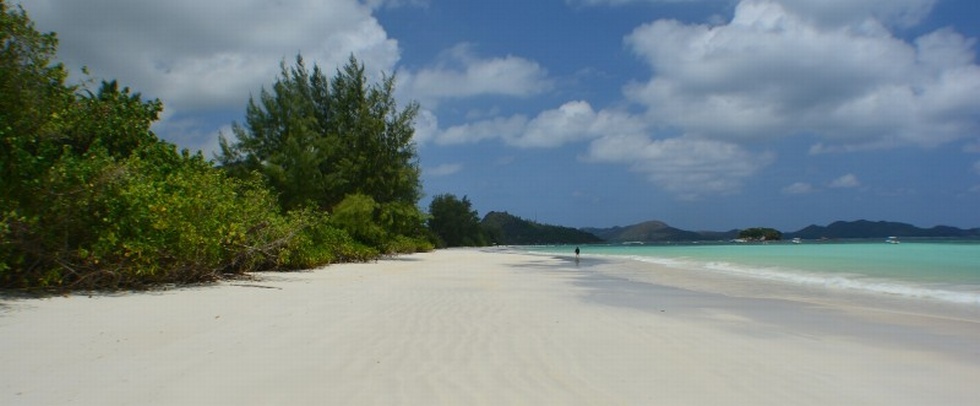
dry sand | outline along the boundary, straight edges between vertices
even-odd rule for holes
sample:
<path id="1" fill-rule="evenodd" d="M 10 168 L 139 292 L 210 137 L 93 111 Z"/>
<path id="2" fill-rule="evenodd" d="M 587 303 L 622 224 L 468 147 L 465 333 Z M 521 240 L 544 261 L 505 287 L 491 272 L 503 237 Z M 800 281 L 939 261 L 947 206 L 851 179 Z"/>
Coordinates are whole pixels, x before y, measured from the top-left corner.
<path id="1" fill-rule="evenodd" d="M 429 404 L 733 405 L 867 405 L 980 404 L 980 324 L 969 318 L 937 317 L 777 299 L 736 296 L 679 289 L 633 279 L 607 270 L 623 268 L 624 264 L 600 264 L 596 261 L 473 250 L 448 250 L 367 264 L 334 266 L 312 272 L 259 275 L 260 280 L 150 293 L 0 300 L 0 404 L 77 405 Z"/>

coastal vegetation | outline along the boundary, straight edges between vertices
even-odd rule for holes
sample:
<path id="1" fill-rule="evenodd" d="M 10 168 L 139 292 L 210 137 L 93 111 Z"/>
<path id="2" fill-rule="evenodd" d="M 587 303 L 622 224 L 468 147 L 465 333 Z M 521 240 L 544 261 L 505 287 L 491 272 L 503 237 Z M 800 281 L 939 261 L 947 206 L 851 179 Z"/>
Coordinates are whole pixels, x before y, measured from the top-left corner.
<path id="1" fill-rule="evenodd" d="M 761 227 L 755 227 L 742 230 L 738 233 L 738 238 L 741 239 L 759 241 L 777 241 L 782 239 L 782 233 L 776 229 Z"/>
<path id="2" fill-rule="evenodd" d="M 477 211 L 472 209 L 472 205 L 467 196 L 460 199 L 451 194 L 445 194 L 434 197 L 430 205 L 428 224 L 429 228 L 437 238 L 439 247 L 480 246 L 488 245 L 486 234 L 481 226 Z"/>
<path id="3" fill-rule="evenodd" d="M 150 129 L 162 110 L 162 105 L 112 81 L 96 84 L 93 78 L 69 85 L 67 68 L 56 62 L 57 35 L 38 32 L 22 7 L 10 7 L 0 0 L 0 215 L 0 288 L 92 289 L 140 288 L 162 283 L 193 283 L 251 271 L 300 269 L 341 261 L 367 260 L 383 254 L 431 249 L 432 245 L 424 228 L 424 216 L 415 205 L 421 194 L 411 126 L 415 105 L 397 111 L 392 95 L 394 79 L 386 76 L 381 84 L 368 84 L 362 66 L 353 57 L 331 82 L 315 67 L 310 74 L 299 57 L 295 67 L 286 67 L 273 89 L 248 105 L 245 125 L 235 125 L 236 142 L 223 141 L 219 168 L 199 153 L 193 154 L 158 138 Z"/>
<path id="4" fill-rule="evenodd" d="M 490 212 L 484 218 L 480 224 L 492 244 L 505 245 L 569 244 L 582 244 L 599 243 L 603 240 L 588 232 L 566 227 L 543 224 L 518 217 L 505 212 Z"/>
<path id="5" fill-rule="evenodd" d="M 422 190 L 412 125 L 419 107 L 415 102 L 399 110 L 394 97 L 394 77 L 385 75 L 380 83 L 370 84 L 363 67 L 354 56 L 330 79 L 317 65 L 308 70 L 301 56 L 297 56 L 294 67 L 281 63 L 281 74 L 270 90 L 263 89 L 258 100 L 251 98 L 246 109 L 246 123 L 233 125 L 234 141 L 222 136 L 220 140 L 221 154 L 217 157 L 219 165 L 236 179 L 260 178 L 278 198 L 280 207 L 285 211 L 306 209 L 334 215 L 328 222 L 384 254 L 430 250 L 433 244 L 425 237 L 425 218 L 417 206 Z"/>

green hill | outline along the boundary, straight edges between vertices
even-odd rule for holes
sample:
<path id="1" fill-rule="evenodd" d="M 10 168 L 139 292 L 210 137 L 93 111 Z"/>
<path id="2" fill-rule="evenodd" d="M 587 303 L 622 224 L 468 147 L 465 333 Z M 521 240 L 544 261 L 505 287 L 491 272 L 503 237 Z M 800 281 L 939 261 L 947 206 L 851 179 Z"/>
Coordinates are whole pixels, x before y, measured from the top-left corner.
<path id="1" fill-rule="evenodd" d="M 710 239 L 701 233 L 683 230 L 671 227 L 664 223 L 659 221 L 649 221 L 624 227 L 617 227 L 602 229 L 583 229 L 605 240 L 612 242 L 650 242 L 673 241 L 696 241 Z"/>
<path id="2" fill-rule="evenodd" d="M 566 227 L 542 224 L 517 217 L 506 212 L 489 212 L 482 220 L 481 225 L 492 243 L 502 245 L 530 245 L 553 244 L 587 244 L 604 242 L 600 238 L 590 233 L 572 228 Z"/>
<path id="3" fill-rule="evenodd" d="M 946 226 L 938 226 L 926 229 L 914 226 L 910 224 L 897 222 L 859 220 L 857 221 L 838 221 L 826 226 L 812 225 L 793 233 L 786 234 L 787 238 L 817 239 L 824 238 L 836 239 L 881 238 L 889 236 L 935 238 L 973 238 L 980 237 L 980 229 L 963 229 Z"/>

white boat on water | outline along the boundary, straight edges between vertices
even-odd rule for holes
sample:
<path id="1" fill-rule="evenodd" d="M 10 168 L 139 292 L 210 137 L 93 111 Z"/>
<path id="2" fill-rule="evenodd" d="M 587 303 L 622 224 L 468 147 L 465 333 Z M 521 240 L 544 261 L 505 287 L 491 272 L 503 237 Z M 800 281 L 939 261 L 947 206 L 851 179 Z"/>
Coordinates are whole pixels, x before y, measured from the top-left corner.
<path id="1" fill-rule="evenodd" d="M 895 236 L 889 236 L 885 241 L 886 243 L 891 244 L 900 244 L 900 240 Z"/>
<path id="2" fill-rule="evenodd" d="M 802 239 L 800 238 L 794 238 L 790 241 L 794 244 L 800 244 L 802 243 Z"/>

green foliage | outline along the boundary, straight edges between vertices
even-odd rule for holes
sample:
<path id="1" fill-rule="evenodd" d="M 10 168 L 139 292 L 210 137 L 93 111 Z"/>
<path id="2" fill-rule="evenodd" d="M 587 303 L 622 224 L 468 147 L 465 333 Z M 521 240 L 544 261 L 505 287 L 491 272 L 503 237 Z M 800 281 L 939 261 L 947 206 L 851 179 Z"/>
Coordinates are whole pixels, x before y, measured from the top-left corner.
<path id="1" fill-rule="evenodd" d="M 369 196 L 361 194 L 354 194 L 347 197 L 334 208 L 332 222 L 345 230 L 358 240 L 373 246 L 379 246 L 385 239 L 385 231 L 375 220 L 375 216 L 378 206 L 376 202 Z"/>
<path id="2" fill-rule="evenodd" d="M 465 195 L 460 201 L 454 194 L 444 194 L 435 197 L 430 204 L 429 212 L 430 216 L 428 223 L 430 229 L 438 238 L 439 245 L 451 247 L 464 246 L 487 246 L 487 239 L 480 225 L 478 213 L 472 209 L 472 204 Z"/>
<path id="3" fill-rule="evenodd" d="M 408 253 L 431 250 L 434 246 L 425 239 L 417 236 L 422 236 L 422 216 L 414 206 L 408 206 L 400 204 L 390 204 L 384 205 L 376 203 L 372 197 L 362 194 L 355 194 L 348 196 L 335 207 L 330 222 L 351 235 L 355 240 L 376 248 L 382 254 Z"/>
<path id="4" fill-rule="evenodd" d="M 158 100 L 144 101 L 139 93 L 131 93 L 129 88 L 120 89 L 116 81 L 102 83 L 100 89 L 94 93 L 85 88 L 71 109 L 67 110 L 62 127 L 64 142 L 72 147 L 75 153 L 82 154 L 96 147 L 104 148 L 112 157 L 119 158 L 127 157 L 139 149 L 159 142 L 150 130 L 151 124 L 156 121 L 163 108 L 162 103 Z"/>
<path id="5" fill-rule="evenodd" d="M 774 241 L 782 239 L 782 233 L 775 229 L 758 227 L 760 228 L 752 228 L 741 230 L 738 235 L 738 238 L 765 241 Z"/>
<path id="6" fill-rule="evenodd" d="M 363 66 L 354 58 L 330 80 L 316 65 L 310 72 L 301 57 L 297 57 L 296 65 L 291 68 L 282 63 L 280 76 L 270 91 L 263 89 L 258 100 L 251 99 L 246 110 L 246 123 L 233 125 L 235 140 L 221 139 L 221 154 L 217 157 L 221 165 L 237 176 L 254 171 L 262 174 L 279 196 L 280 202 L 285 209 L 297 209 L 312 204 L 322 210 L 329 210 L 351 195 L 359 194 L 369 196 L 379 204 L 400 203 L 415 204 L 421 196 L 420 174 L 413 140 L 413 121 L 418 109 L 417 103 L 398 111 L 394 96 L 394 78 L 386 76 L 380 84 L 368 84 Z"/>
<path id="7" fill-rule="evenodd" d="M 74 89 L 63 85 L 68 75 L 62 65 L 53 63 L 58 40 L 53 33 L 44 34 L 37 32 L 23 8 L 11 10 L 6 3 L 0 0 L 0 161 L 0 210 L 7 212 L 14 208 L 16 198 L 28 192 L 24 190 L 37 181 L 41 174 L 61 152 L 60 146 L 50 140 L 58 136 L 57 131 L 60 118 L 74 98 Z"/>
<path id="8" fill-rule="evenodd" d="M 22 132 L 46 136 L 49 130 L 45 127 L 64 107 L 71 99 L 71 89 L 63 86 L 68 74 L 61 64 L 53 64 L 57 46 L 57 36 L 52 33 L 43 34 L 36 31 L 26 12 L 19 6 L 12 11 L 4 1 L 0 0 L 0 123 L 9 128 L 15 133 Z"/>
<path id="9" fill-rule="evenodd" d="M 12 11 L 0 0 L 0 74 L 0 169 L 0 287 L 65 289 L 142 287 L 165 282 L 183 283 L 212 280 L 223 274 L 260 270 L 307 268 L 335 261 L 364 260 L 377 256 L 379 252 L 356 242 L 348 233 L 332 224 L 326 214 L 301 209 L 283 214 L 276 197 L 260 177 L 245 173 L 233 179 L 200 156 L 177 151 L 174 146 L 158 139 L 149 129 L 163 108 L 158 100 L 148 101 L 113 82 L 103 82 L 98 92 L 65 84 L 66 73 L 60 65 L 51 65 L 56 46 L 55 34 L 38 34 L 22 9 Z"/>
<path id="10" fill-rule="evenodd" d="M 20 210 L 21 216 L 8 216 L 7 225 L 13 230 L 11 244 L 19 254 L 3 277 L 3 285 L 19 287 L 138 287 L 159 282 L 193 282 L 215 279 L 220 273 L 245 271 L 267 268 L 277 239 L 283 233 L 281 221 L 276 221 L 275 200 L 264 189 L 227 179 L 199 157 L 180 156 L 171 146 L 161 143 L 117 162 L 103 149 L 95 149 L 83 155 L 73 155 L 68 151 L 49 169 L 36 193 L 43 204 Z"/>
<path id="11" fill-rule="evenodd" d="M 307 269 L 332 263 L 341 262 L 362 262 L 376 257 L 380 254 L 374 249 L 357 242 L 345 231 L 333 225 L 326 214 L 308 209 L 294 211 L 289 213 L 290 224 L 302 225 L 302 231 L 286 245 L 279 255 L 279 265 L 286 269 Z"/>
<path id="12" fill-rule="evenodd" d="M 584 231 L 566 227 L 542 224 L 515 216 L 505 212 L 489 212 L 480 223 L 492 243 L 502 245 L 564 244 L 591 244 L 603 242 L 602 240 L 594 235 Z"/>
<path id="13" fill-rule="evenodd" d="M 432 249 L 425 238 L 424 219 L 416 204 L 421 195 L 420 175 L 413 138 L 412 122 L 419 108 L 415 103 L 399 111 L 394 98 L 394 77 L 385 76 L 380 84 L 369 84 L 362 65 L 353 57 L 331 80 L 316 66 L 309 70 L 301 57 L 297 57 L 296 65 L 289 67 L 282 63 L 280 76 L 269 90 L 263 89 L 258 99 L 251 99 L 246 110 L 246 123 L 233 125 L 234 142 L 222 137 L 219 163 L 233 176 L 240 177 L 259 172 L 275 192 L 284 211 L 310 208 L 333 213 L 329 223 L 349 233 L 355 240 L 383 253 L 404 252 Z"/>
<path id="14" fill-rule="evenodd" d="M 339 114 L 328 109 L 346 107 L 329 99 L 329 84 L 318 70 L 309 75 L 301 65 L 283 74 L 294 82 L 277 83 L 274 94 L 263 92 L 262 108 L 251 102 L 248 123 L 262 134 L 233 147 L 225 144 L 225 170 L 217 169 L 200 154 L 192 155 L 158 139 L 149 129 L 163 108 L 158 100 L 147 100 L 114 82 L 103 82 L 98 90 L 64 84 L 67 75 L 61 65 L 51 65 L 57 42 L 54 34 L 37 34 L 23 9 L 11 10 L 0 0 L 0 170 L 0 287 L 66 289 L 144 287 L 160 283 L 184 283 L 214 280 L 222 275 L 254 271 L 309 268 L 339 261 L 365 261 L 383 254 L 431 249 L 431 244 L 415 236 L 422 235 L 422 215 L 414 205 L 419 189 L 410 124 L 415 108 L 396 113 L 391 97 L 391 80 L 370 88 L 363 84 L 363 67 L 331 86 L 340 92 L 357 93 L 350 83 L 363 85 L 363 103 Z M 324 132 L 325 117 L 346 114 L 343 125 Z M 372 153 L 385 162 L 403 160 L 388 168 L 365 166 Z M 358 134 L 360 141 L 343 145 L 338 128 Z M 336 215 L 309 207 L 336 201 Z M 370 173 L 385 179 L 355 178 Z M 359 154 L 345 153 L 351 147 Z"/>

